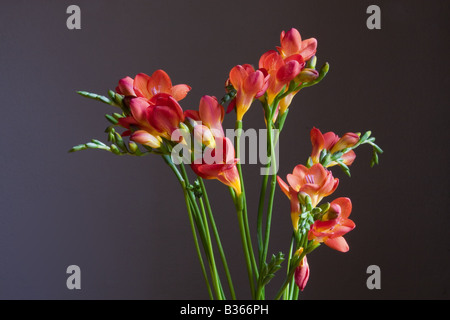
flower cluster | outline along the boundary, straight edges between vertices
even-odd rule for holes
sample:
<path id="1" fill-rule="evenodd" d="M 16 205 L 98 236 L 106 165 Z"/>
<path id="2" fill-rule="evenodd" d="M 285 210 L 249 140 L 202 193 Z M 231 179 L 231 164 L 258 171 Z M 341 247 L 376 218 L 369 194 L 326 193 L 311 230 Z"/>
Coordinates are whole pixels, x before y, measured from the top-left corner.
<path id="1" fill-rule="evenodd" d="M 337 166 L 350 176 L 349 168 L 357 158 L 354 149 L 366 143 L 373 147 L 371 165 L 378 164 L 378 154 L 383 152 L 375 143 L 370 131 L 364 134 L 348 132 L 340 137 L 332 132 L 323 133 L 313 126 L 310 135 L 312 150 L 305 164 L 298 164 L 287 177 L 287 183 L 277 175 L 277 157 L 275 147 L 278 142 L 294 97 L 303 89 L 319 83 L 329 71 L 328 62 L 316 70 L 318 41 L 314 38 L 303 40 L 298 30 L 293 28 L 281 33 L 279 45 L 263 53 L 258 60 L 257 68 L 247 63 L 234 66 L 225 78 L 225 93 L 221 100 L 209 95 L 202 95 L 197 110 L 183 109 L 181 102 L 192 89 L 188 84 L 173 85 L 170 76 L 163 70 L 157 70 L 150 76 L 141 72 L 133 78 L 128 76 L 120 79 L 115 89 L 108 92 L 109 97 L 83 91 L 77 92 L 82 95 L 119 108 L 120 112 L 104 115 L 110 124 L 105 131 L 108 135 L 109 145 L 95 139 L 87 143 L 75 146 L 70 150 L 97 149 L 109 151 L 115 154 L 141 156 L 152 154 L 160 156 L 173 172 L 182 189 L 196 249 L 210 299 L 227 299 L 217 266 L 217 252 L 224 269 L 231 298 L 237 299 L 225 253 L 214 218 L 213 209 L 208 197 L 204 180 L 217 180 L 228 187 L 235 207 L 252 299 L 265 299 L 266 287 L 286 258 L 282 251 L 268 259 L 268 253 L 274 200 L 277 184 L 290 201 L 290 215 L 293 229 L 285 279 L 274 299 L 296 299 L 308 282 L 310 271 L 307 256 L 323 243 L 330 248 L 347 253 L 349 246 L 344 236 L 355 227 L 355 223 L 349 219 L 352 209 L 351 199 L 342 196 L 326 203 L 323 199 L 332 195 L 339 185 L 339 179 L 335 178 L 329 167 Z M 243 172 L 240 159 L 240 143 L 245 115 L 256 100 L 261 104 L 266 127 L 268 168 L 276 168 L 269 174 L 263 175 L 257 213 L 249 212 L 245 192 Z M 223 124 L 227 102 L 227 113 L 234 110 L 236 114 L 234 141 L 225 135 Z M 257 247 L 254 249 L 248 216 L 257 217 Z M 193 180 L 187 172 L 184 164 L 188 164 L 194 175 Z"/>

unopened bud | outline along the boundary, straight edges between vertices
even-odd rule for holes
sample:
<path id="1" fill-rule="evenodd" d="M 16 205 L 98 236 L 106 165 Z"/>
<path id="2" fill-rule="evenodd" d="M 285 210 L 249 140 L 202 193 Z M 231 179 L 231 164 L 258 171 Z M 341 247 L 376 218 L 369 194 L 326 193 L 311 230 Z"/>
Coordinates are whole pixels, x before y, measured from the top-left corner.
<path id="1" fill-rule="evenodd" d="M 349 132 L 349 133 L 344 134 L 336 143 L 331 150 L 331 154 L 353 146 L 357 144 L 359 141 L 360 137 L 358 134 Z"/>
<path id="2" fill-rule="evenodd" d="M 299 202 L 303 205 L 308 205 L 306 204 L 311 203 L 311 199 L 309 195 L 306 193 L 302 191 L 300 191 L 297 196 L 298 196 Z"/>
<path id="3" fill-rule="evenodd" d="M 213 148 L 215 148 L 216 145 L 214 137 L 210 129 L 207 127 L 203 125 L 198 125 L 194 127 L 194 139 L 198 142 L 203 144 L 208 147 Z"/>
<path id="4" fill-rule="evenodd" d="M 317 70 L 309 68 L 304 68 L 296 78 L 296 82 L 302 83 L 306 83 L 311 82 L 315 80 L 319 77 L 319 73 Z"/>
<path id="5" fill-rule="evenodd" d="M 296 268 L 294 277 L 296 285 L 299 287 L 300 291 L 303 291 L 308 281 L 310 273 L 309 267 L 306 256 L 304 256 L 300 263 L 298 267 Z"/>
<path id="6" fill-rule="evenodd" d="M 322 217 L 322 221 L 328 221 L 336 218 L 340 215 L 341 211 L 341 207 L 337 204 L 334 204 L 332 203 L 326 214 Z"/>
<path id="7" fill-rule="evenodd" d="M 161 145 L 161 138 L 155 136 L 151 134 L 144 130 L 138 130 L 131 135 L 130 139 L 135 142 L 145 145 L 146 145 L 152 148 L 159 148 Z"/>
<path id="8" fill-rule="evenodd" d="M 129 149 L 131 153 L 135 153 L 138 149 L 138 145 L 133 141 L 129 141 L 129 144 L 128 142 Z"/>
<path id="9" fill-rule="evenodd" d="M 307 68 L 315 69 L 315 68 L 317 61 L 317 57 L 315 56 L 311 57 L 307 62 L 306 67 Z"/>

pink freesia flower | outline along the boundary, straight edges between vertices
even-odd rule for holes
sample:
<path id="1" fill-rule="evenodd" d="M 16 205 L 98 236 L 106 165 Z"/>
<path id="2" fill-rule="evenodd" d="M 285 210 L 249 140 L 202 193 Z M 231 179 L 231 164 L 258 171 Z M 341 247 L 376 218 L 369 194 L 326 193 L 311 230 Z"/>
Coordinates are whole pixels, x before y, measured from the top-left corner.
<path id="1" fill-rule="evenodd" d="M 283 30 L 280 36 L 280 40 L 281 46 L 277 48 L 283 58 L 284 59 L 289 57 L 293 55 L 299 54 L 302 56 L 304 61 L 308 61 L 311 57 L 315 55 L 317 48 L 317 39 L 313 38 L 302 40 L 301 36 L 298 30 L 293 28 L 286 32 Z"/>
<path id="2" fill-rule="evenodd" d="M 311 159 L 314 164 L 319 163 L 320 152 L 325 149 L 332 153 L 338 152 L 346 148 L 354 146 L 358 142 L 360 138 L 358 134 L 349 132 L 349 133 L 344 134 L 341 138 L 333 132 L 329 132 L 322 134 L 320 130 L 314 127 L 310 133 L 312 147 Z M 356 155 L 354 151 L 350 150 L 344 154 L 341 158 L 346 166 L 350 165 L 355 161 Z M 338 164 L 333 161 L 326 166 L 329 167 Z"/>
<path id="3" fill-rule="evenodd" d="M 154 136 L 160 136 L 170 140 L 173 131 L 179 128 L 180 123 L 184 121 L 184 114 L 182 108 L 178 103 L 170 94 L 161 93 L 154 96 L 149 100 L 140 97 L 131 99 L 129 103 L 131 115 L 123 118 L 119 119 L 119 124 L 128 129 L 141 129 L 146 131 Z M 127 131 L 124 135 L 131 134 L 131 131 Z"/>
<path id="4" fill-rule="evenodd" d="M 324 243 L 331 248 L 342 252 L 346 252 L 349 250 L 349 246 L 343 236 L 344 235 L 355 228 L 355 224 L 352 220 L 348 219 L 352 209 L 352 204 L 349 198 L 340 197 L 331 202 L 330 207 L 328 211 L 321 220 L 318 220 L 312 225 L 308 235 L 308 239 Z"/>
<path id="5" fill-rule="evenodd" d="M 191 89 L 191 87 L 185 84 L 181 84 L 173 86 L 170 78 L 164 70 L 157 70 L 150 76 L 144 73 L 140 73 L 133 79 L 129 77 L 126 77 L 120 80 L 116 88 L 116 92 L 125 96 L 132 97 L 141 97 L 149 100 L 154 96 L 160 93 L 165 93 L 171 95 L 175 100 L 179 101 L 183 99 Z"/>
<path id="6" fill-rule="evenodd" d="M 273 103 L 276 96 L 283 91 L 287 89 L 286 86 L 301 72 L 305 65 L 305 63 L 301 55 L 293 55 L 286 59 L 283 59 L 281 55 L 275 50 L 269 50 L 260 57 L 259 64 L 260 70 L 265 70 L 269 76 L 268 80 L 267 97 L 267 101 L 269 105 Z"/>
<path id="7" fill-rule="evenodd" d="M 268 85 L 268 76 L 260 70 L 255 70 L 250 64 L 245 64 L 243 65 L 238 65 L 232 68 L 229 74 L 229 80 L 230 82 L 236 90 L 236 102 L 235 106 L 237 114 L 237 120 L 241 121 L 244 115 L 250 107 L 254 99 L 263 95 Z"/>
<path id="8" fill-rule="evenodd" d="M 210 149 L 210 153 L 203 156 L 203 159 L 198 159 L 191 164 L 192 170 L 199 176 L 205 179 L 216 179 L 228 186 L 233 188 L 237 195 L 241 195 L 241 184 L 239 174 L 236 165 L 239 160 L 235 158 L 235 151 L 232 143 L 226 136 L 221 138 L 216 138 L 215 148 L 206 148 Z"/>
<path id="9" fill-rule="evenodd" d="M 339 181 L 338 179 L 333 177 L 332 173 L 326 169 L 320 164 L 316 164 L 309 168 L 302 165 L 298 165 L 294 168 L 293 173 L 287 175 L 287 179 L 288 183 L 284 182 L 279 176 L 277 178 L 279 186 L 286 195 L 291 200 L 291 217 L 294 229 L 297 230 L 298 228 L 299 215 L 301 214 L 301 208 L 298 196 L 300 192 L 307 194 L 311 199 L 312 206 L 315 207 L 322 199 L 322 198 L 331 194 L 335 191 L 338 185 Z"/>
<path id="10" fill-rule="evenodd" d="M 206 95 L 201 98 L 199 106 L 199 110 L 186 110 L 184 113 L 186 117 L 191 119 L 202 124 L 202 125 L 207 126 L 215 137 L 224 137 L 224 132 L 222 124 L 224 117 L 225 112 L 223 106 L 219 104 L 216 97 Z"/>

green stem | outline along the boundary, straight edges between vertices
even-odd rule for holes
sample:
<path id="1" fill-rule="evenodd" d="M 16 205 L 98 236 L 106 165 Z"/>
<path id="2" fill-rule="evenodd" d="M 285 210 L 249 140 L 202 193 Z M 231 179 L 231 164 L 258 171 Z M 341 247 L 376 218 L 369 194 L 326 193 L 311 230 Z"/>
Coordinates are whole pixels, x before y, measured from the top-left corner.
<path id="1" fill-rule="evenodd" d="M 241 237 L 241 241 L 243 246 L 244 254 L 246 262 L 247 270 L 250 286 L 252 297 L 254 300 L 255 298 L 254 278 L 253 275 L 252 264 L 248 247 L 247 240 L 245 233 L 245 227 L 243 213 L 242 208 L 238 208 L 240 209 L 237 209 L 237 213 L 240 231 Z"/>
<path id="2" fill-rule="evenodd" d="M 240 161 L 238 161 L 237 166 L 238 171 L 240 179 L 241 187 L 241 193 L 236 199 L 239 203 L 237 204 L 238 212 L 238 216 L 240 225 L 241 237 L 246 248 L 244 248 L 246 259 L 250 261 L 250 262 L 247 266 L 251 284 L 252 292 L 252 296 L 255 297 L 254 286 L 254 281 L 253 274 L 255 274 L 257 280 L 259 275 L 255 257 L 254 254 L 248 221 L 247 208 L 243 175 Z M 236 158 L 240 159 L 240 140 L 242 132 L 242 121 L 237 120 L 235 126 L 236 133 L 235 138 L 235 146 Z"/>
<path id="3" fill-rule="evenodd" d="M 233 285 L 231 275 L 228 266 L 224 251 L 222 246 L 220 238 L 215 221 L 213 215 L 209 200 L 203 180 L 200 176 L 198 178 L 206 205 L 207 210 L 212 227 L 219 251 L 225 271 L 227 278 L 228 283 L 231 294 L 233 300 L 236 300 L 235 290 Z"/>
<path id="4" fill-rule="evenodd" d="M 288 259 L 287 264 L 287 275 L 289 275 L 290 269 L 290 264 L 292 257 L 294 249 L 295 235 L 293 232 L 291 239 L 291 240 Z M 291 291 L 290 290 L 291 283 L 289 283 L 287 289 L 284 294 L 284 300 L 290 300 L 289 298 L 290 294 L 287 293 Z"/>
<path id="5" fill-rule="evenodd" d="M 273 209 L 273 204 L 276 187 L 276 158 L 274 152 L 273 137 L 272 124 L 270 121 L 270 126 L 268 122 L 268 138 L 270 149 L 271 165 L 274 169 L 275 173 L 272 174 L 272 179 L 270 183 L 270 192 L 269 196 L 266 223 L 265 234 L 264 239 L 262 259 L 261 261 L 264 262 L 266 261 L 270 237 L 271 221 Z"/>
<path id="6" fill-rule="evenodd" d="M 195 229 L 194 221 L 193 216 L 191 209 L 191 204 L 186 187 L 186 183 L 178 170 L 169 157 L 165 155 L 163 158 L 164 160 L 172 170 L 176 176 L 183 190 L 184 195 L 187 209 L 190 223 L 191 229 L 193 236 L 196 252 L 201 266 L 202 272 L 207 288 L 210 299 L 213 300 L 213 293 L 212 293 L 207 274 L 204 264 L 198 240 Z"/>
<path id="7" fill-rule="evenodd" d="M 208 258 L 209 263 L 211 271 L 211 276 L 213 281 L 213 285 L 216 295 L 217 299 L 222 300 L 224 299 L 222 287 L 220 282 L 220 278 L 218 274 L 217 267 L 215 262 L 214 253 L 212 248 L 212 244 L 209 231 L 209 227 L 207 221 L 205 211 L 201 202 L 202 210 L 199 209 L 196 202 L 195 197 L 192 192 L 188 192 L 189 197 L 192 204 L 197 208 L 197 212 L 199 213 L 198 217 L 201 222 L 198 224 L 203 225 L 201 234 L 203 235 L 205 251 L 205 253 Z M 183 164 L 181 164 L 180 167 L 182 175 L 185 181 L 189 181 L 188 176 Z"/>
<path id="8" fill-rule="evenodd" d="M 263 176 L 263 180 L 261 186 L 259 202 L 258 208 L 257 225 L 257 234 L 258 250 L 259 264 L 261 265 L 263 261 L 262 255 L 263 251 L 263 233 L 262 229 L 263 219 L 263 214 L 265 198 L 269 175 L 267 175 L 267 174 Z M 270 168 L 270 160 L 266 166 L 267 169 Z"/>

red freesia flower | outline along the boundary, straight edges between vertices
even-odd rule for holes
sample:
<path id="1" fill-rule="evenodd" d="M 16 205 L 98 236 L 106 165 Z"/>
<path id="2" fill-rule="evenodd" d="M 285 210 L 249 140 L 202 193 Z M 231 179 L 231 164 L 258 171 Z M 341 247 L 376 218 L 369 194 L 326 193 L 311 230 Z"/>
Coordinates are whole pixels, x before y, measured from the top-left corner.
<path id="1" fill-rule="evenodd" d="M 174 130 L 178 129 L 180 123 L 184 121 L 184 116 L 182 108 L 178 103 L 170 94 L 161 93 L 154 96 L 149 100 L 140 97 L 131 99 L 129 103 L 131 115 L 123 118 L 119 119 L 119 124 L 128 129 L 132 127 L 146 131 L 154 136 L 161 136 L 170 140 Z M 132 133 L 128 131 L 125 135 Z"/>
<path id="2" fill-rule="evenodd" d="M 294 277 L 296 285 L 299 287 L 300 291 L 303 291 L 309 279 L 310 272 L 309 265 L 307 261 L 307 257 L 305 255 L 296 269 L 295 272 Z"/>
<path id="3" fill-rule="evenodd" d="M 281 47 L 276 47 L 284 59 L 293 55 L 300 54 L 303 58 L 304 61 L 308 61 L 311 57 L 315 55 L 317 48 L 317 39 L 313 38 L 302 40 L 301 36 L 298 30 L 293 28 L 286 32 L 282 31 L 280 38 Z"/>
<path id="4" fill-rule="evenodd" d="M 136 97 L 141 97 L 150 100 L 151 98 L 159 93 L 165 93 L 173 96 L 175 100 L 179 101 L 183 99 L 191 89 L 191 87 L 185 84 L 181 84 L 173 86 L 170 78 L 164 70 L 157 70 L 150 76 L 143 73 L 138 74 L 134 79 L 127 77 L 120 80 L 116 88 L 116 92 L 125 96 Z"/>
<path id="5" fill-rule="evenodd" d="M 166 138 L 170 139 L 173 132 L 174 131 L 179 128 L 180 123 L 184 121 L 185 117 L 183 111 L 181 107 L 178 103 L 173 96 L 163 93 L 159 93 L 151 98 L 149 102 L 151 106 L 148 113 L 148 120 L 151 125 Z"/>
<path id="6" fill-rule="evenodd" d="M 297 165 L 294 169 L 292 174 L 288 174 L 287 177 L 288 184 L 283 181 L 279 176 L 277 178 L 279 185 L 282 190 L 291 201 L 291 216 L 294 229 L 297 230 L 298 228 L 299 215 L 302 213 L 298 196 L 300 192 L 307 194 L 311 198 L 312 206 L 315 207 L 322 199 L 322 198 L 331 194 L 335 191 L 338 185 L 339 181 L 338 179 L 333 177 L 332 173 L 326 169 L 320 164 L 316 164 L 309 168 L 302 165 Z"/>
<path id="7" fill-rule="evenodd" d="M 232 187 L 235 191 L 237 195 L 241 195 L 241 184 L 236 164 L 239 160 L 235 158 L 235 151 L 232 142 L 226 137 L 216 138 L 215 149 L 206 148 L 203 157 L 195 161 L 190 166 L 197 175 L 205 179 L 217 179 L 226 185 Z"/>
<path id="8" fill-rule="evenodd" d="M 243 65 L 238 65 L 232 68 L 229 75 L 229 80 L 236 90 L 236 102 L 235 106 L 237 114 L 237 120 L 241 121 L 244 115 L 250 107 L 254 99 L 262 96 L 267 88 L 268 82 L 268 75 L 260 70 L 255 70 L 250 64 L 245 64 Z"/>
<path id="9" fill-rule="evenodd" d="M 322 134 L 320 130 L 314 127 L 311 131 L 310 134 L 312 146 L 313 146 L 311 156 L 312 161 L 314 164 L 319 163 L 320 152 L 325 149 L 332 153 L 340 151 L 346 148 L 354 146 L 358 142 L 360 138 L 358 134 L 349 132 L 345 134 L 341 138 L 333 132 L 329 132 Z M 355 161 L 356 155 L 354 151 L 350 150 L 344 154 L 341 158 L 346 165 L 350 165 Z M 338 164 L 333 161 L 326 166 L 329 167 Z"/>
<path id="10" fill-rule="evenodd" d="M 346 252 L 349 250 L 349 246 L 343 236 L 344 235 L 355 228 L 355 224 L 352 220 L 348 219 L 352 209 L 352 204 L 349 198 L 340 197 L 331 202 L 330 207 L 328 211 L 321 220 L 318 220 L 312 225 L 308 235 L 308 239 L 324 243 L 331 248 L 342 252 Z"/>

